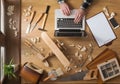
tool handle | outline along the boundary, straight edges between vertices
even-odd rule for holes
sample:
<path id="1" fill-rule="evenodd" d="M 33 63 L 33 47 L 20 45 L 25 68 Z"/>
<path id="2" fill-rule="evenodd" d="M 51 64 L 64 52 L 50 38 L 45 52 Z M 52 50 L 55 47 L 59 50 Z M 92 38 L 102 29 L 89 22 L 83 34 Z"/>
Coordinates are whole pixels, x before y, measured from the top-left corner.
<path id="1" fill-rule="evenodd" d="M 28 47 L 30 47 L 31 49 L 32 46 L 25 42 L 24 44 Z"/>
<path id="2" fill-rule="evenodd" d="M 30 41 L 26 40 L 25 39 L 25 43 L 26 43 L 31 46 L 33 46 L 33 45 Z"/>
<path id="3" fill-rule="evenodd" d="M 47 19 L 47 15 L 49 15 L 45 13 L 44 15 L 42 24 L 41 29 L 44 29 L 45 24 Z"/>
<path id="4" fill-rule="evenodd" d="M 41 20 L 44 15 L 44 14 L 43 12 L 41 16 L 40 14 L 40 16 L 36 22 L 36 24 Z"/>
<path id="5" fill-rule="evenodd" d="M 43 80 L 44 82 L 48 80 L 49 80 L 49 79 L 54 77 L 54 74 L 52 74 L 50 75 L 44 79 Z"/>
<path id="6" fill-rule="evenodd" d="M 30 18 L 30 22 L 31 24 L 35 16 L 36 12 L 37 11 L 33 11 L 31 16 Z"/>

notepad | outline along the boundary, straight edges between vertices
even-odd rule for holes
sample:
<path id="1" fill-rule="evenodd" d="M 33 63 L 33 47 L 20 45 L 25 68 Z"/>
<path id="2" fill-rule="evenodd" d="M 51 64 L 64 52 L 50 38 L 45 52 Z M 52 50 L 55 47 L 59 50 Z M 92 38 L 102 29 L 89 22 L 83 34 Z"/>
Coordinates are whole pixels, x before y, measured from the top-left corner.
<path id="1" fill-rule="evenodd" d="M 104 13 L 102 12 L 99 13 L 88 19 L 86 21 L 95 39 L 99 47 L 100 47 L 110 42 L 115 39 L 116 39 L 116 36 L 113 31 Z"/>

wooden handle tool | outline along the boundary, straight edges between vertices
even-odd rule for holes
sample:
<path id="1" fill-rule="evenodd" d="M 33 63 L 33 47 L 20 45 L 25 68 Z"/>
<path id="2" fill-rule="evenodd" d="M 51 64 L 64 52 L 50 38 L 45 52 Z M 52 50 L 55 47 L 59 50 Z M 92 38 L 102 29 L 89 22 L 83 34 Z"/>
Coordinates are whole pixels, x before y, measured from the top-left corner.
<path id="1" fill-rule="evenodd" d="M 44 30 L 45 25 L 47 18 L 50 7 L 49 4 L 46 9 L 46 12 L 44 13 L 43 20 L 42 24 L 40 28 L 37 29 L 41 30 Z"/>

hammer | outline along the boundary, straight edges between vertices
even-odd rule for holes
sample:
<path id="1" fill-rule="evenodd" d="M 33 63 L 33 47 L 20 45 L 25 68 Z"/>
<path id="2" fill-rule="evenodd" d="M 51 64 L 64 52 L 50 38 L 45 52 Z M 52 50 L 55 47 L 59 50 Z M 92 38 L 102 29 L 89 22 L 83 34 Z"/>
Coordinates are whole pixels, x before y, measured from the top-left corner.
<path id="1" fill-rule="evenodd" d="M 45 13 L 42 14 L 44 14 L 43 19 L 42 25 L 40 29 L 39 27 L 38 30 L 47 31 L 44 29 L 47 18 L 50 7 L 49 4 L 46 9 Z"/>

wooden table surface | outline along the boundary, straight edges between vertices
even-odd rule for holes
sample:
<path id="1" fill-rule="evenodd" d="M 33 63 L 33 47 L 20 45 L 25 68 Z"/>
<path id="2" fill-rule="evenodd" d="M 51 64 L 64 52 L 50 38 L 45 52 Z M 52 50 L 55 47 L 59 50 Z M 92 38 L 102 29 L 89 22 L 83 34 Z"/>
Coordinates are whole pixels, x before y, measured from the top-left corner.
<path id="1" fill-rule="evenodd" d="M 44 70 L 48 72 L 52 69 L 56 69 L 60 67 L 62 68 L 65 73 L 65 74 L 69 74 L 69 72 L 66 72 L 64 68 L 61 63 L 60 63 L 56 57 L 52 57 L 48 59 L 49 64 L 50 62 L 51 67 L 45 67 L 43 63 L 42 63 L 37 55 L 38 54 L 31 49 L 25 46 L 24 43 L 25 39 L 31 40 L 29 39 L 33 38 L 40 37 L 40 33 L 44 31 L 39 31 L 37 28 L 40 26 L 41 22 L 38 25 L 32 32 L 27 34 L 25 33 L 29 19 L 31 17 L 25 17 L 24 12 L 24 10 L 28 8 L 31 4 L 33 6 L 32 11 L 36 10 L 36 15 L 34 19 L 32 25 L 36 20 L 45 10 L 47 5 L 51 5 L 47 20 L 45 26 L 46 31 L 50 37 L 54 40 L 57 39 L 64 43 L 65 46 L 67 50 L 66 49 L 66 54 L 69 55 L 70 58 L 75 58 L 74 55 L 75 52 L 77 52 L 77 49 L 73 47 L 68 46 L 72 44 L 76 45 L 80 44 L 82 46 L 86 46 L 88 49 L 88 45 L 91 44 L 93 45 L 93 50 L 92 57 L 95 58 L 98 54 L 104 50 L 104 49 L 109 48 L 113 50 L 118 54 L 118 58 L 120 59 L 120 28 L 113 30 L 115 33 L 117 37 L 117 39 L 113 41 L 112 45 L 108 46 L 99 47 L 93 38 L 93 37 L 87 25 L 86 24 L 86 29 L 88 36 L 84 38 L 79 38 L 61 37 L 63 38 L 54 37 L 54 11 L 59 8 L 59 5 L 56 0 L 22 0 L 22 14 L 21 31 L 21 61 L 22 65 L 26 62 L 32 62 L 44 69 Z M 118 23 L 120 23 L 120 9 L 119 11 L 120 5 L 120 0 L 94 0 L 94 3 L 93 1 L 92 6 L 90 6 L 87 12 L 86 19 L 90 18 L 90 17 L 103 10 L 103 7 L 107 6 L 108 10 L 109 8 L 109 13 L 113 12 L 117 13 L 116 14 L 115 18 Z M 44 55 L 45 55 L 51 50 L 46 45 L 42 39 L 40 38 L 40 42 L 33 44 L 39 48 L 43 48 L 44 50 L 40 52 Z M 71 9 L 74 8 L 79 8 L 81 3 L 82 3 L 82 0 L 67 0 L 70 2 L 68 2 L 71 7 Z M 120 78 L 120 76 L 118 77 L 107 82 L 116 82 L 116 79 L 119 83 L 120 82 L 119 78 Z M 75 72 L 76 70 L 83 69 L 83 70 L 85 69 L 85 65 L 81 68 L 72 70 L 72 72 Z M 76 63 L 74 61 L 77 59 L 72 59 L 75 64 L 72 65 L 78 64 Z M 28 20 L 26 23 L 25 19 L 28 18 Z M 90 62 L 89 59 L 86 63 L 86 64 Z M 76 84 L 82 82 L 80 81 L 78 82 L 76 82 Z"/>

